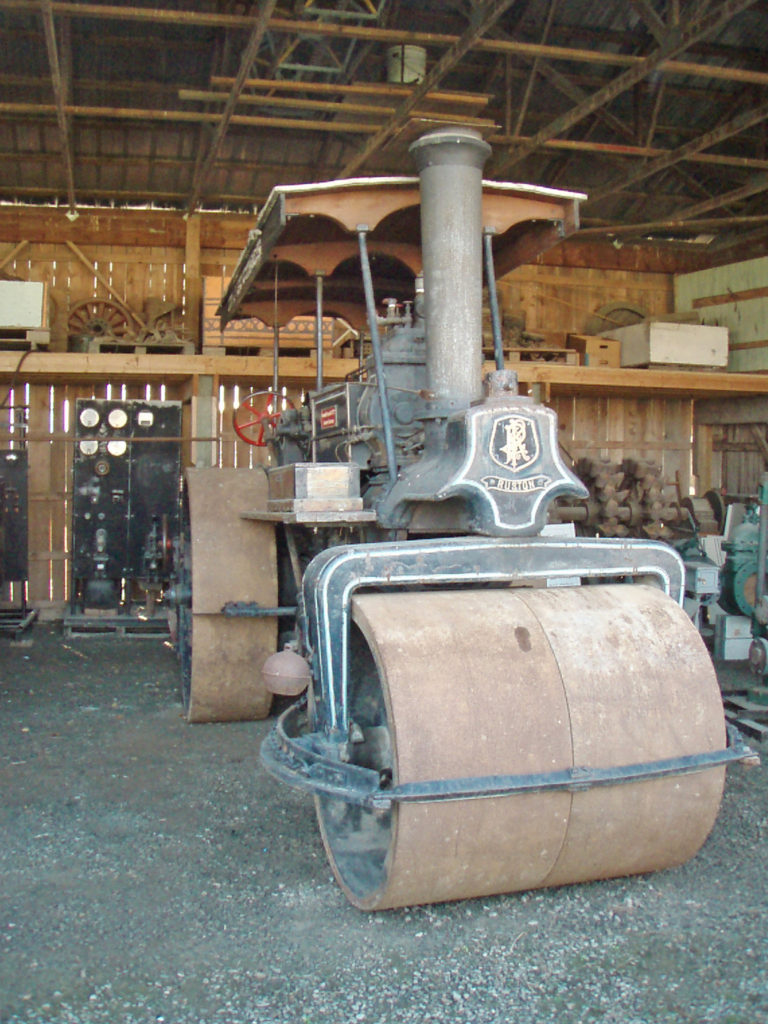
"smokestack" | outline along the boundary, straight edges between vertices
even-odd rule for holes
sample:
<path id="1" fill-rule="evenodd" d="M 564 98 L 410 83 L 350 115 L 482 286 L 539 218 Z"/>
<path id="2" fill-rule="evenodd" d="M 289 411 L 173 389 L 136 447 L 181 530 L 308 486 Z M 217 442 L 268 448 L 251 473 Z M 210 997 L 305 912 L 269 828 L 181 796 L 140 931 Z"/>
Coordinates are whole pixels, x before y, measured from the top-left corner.
<path id="1" fill-rule="evenodd" d="M 447 412 L 467 407 L 482 396 L 482 169 L 492 149 L 476 131 L 460 127 L 446 127 L 430 132 L 413 143 L 410 150 L 420 174 L 422 259 L 424 272 L 428 386 L 435 394 L 436 407 Z"/>

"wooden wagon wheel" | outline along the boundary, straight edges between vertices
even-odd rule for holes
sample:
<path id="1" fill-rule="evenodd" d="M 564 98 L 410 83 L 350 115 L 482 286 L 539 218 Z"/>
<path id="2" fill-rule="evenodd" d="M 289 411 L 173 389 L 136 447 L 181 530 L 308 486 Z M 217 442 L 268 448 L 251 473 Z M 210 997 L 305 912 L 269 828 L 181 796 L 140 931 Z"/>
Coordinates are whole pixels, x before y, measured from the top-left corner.
<path id="1" fill-rule="evenodd" d="M 71 336 L 106 339 L 113 338 L 122 338 L 132 332 L 133 325 L 131 317 L 127 310 L 113 301 L 103 299 L 93 298 L 78 302 L 70 311 L 68 322 L 68 332 Z"/>

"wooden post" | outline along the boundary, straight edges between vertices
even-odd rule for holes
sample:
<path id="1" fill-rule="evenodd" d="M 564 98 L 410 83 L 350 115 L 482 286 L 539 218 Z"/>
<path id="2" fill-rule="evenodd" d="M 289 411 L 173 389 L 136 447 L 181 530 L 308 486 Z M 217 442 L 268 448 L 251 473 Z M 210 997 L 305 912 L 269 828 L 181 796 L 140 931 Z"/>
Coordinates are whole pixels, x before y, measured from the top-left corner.
<path id="1" fill-rule="evenodd" d="M 199 214 L 191 214 L 186 219 L 184 287 L 185 299 L 185 333 L 195 342 L 195 351 L 200 351 L 202 290 L 201 255 L 200 241 L 201 235 L 201 218 Z"/>
<path id="2" fill-rule="evenodd" d="M 197 439 L 212 438 L 211 442 L 196 440 L 191 444 L 191 457 L 192 465 L 198 468 L 208 468 L 218 464 L 217 451 L 217 378 L 211 375 L 201 374 L 196 379 L 196 385 L 192 400 L 192 422 L 193 436 Z"/>
<path id="3" fill-rule="evenodd" d="M 707 424 L 697 424 L 693 436 L 693 471 L 696 478 L 697 492 L 702 494 L 707 490 L 720 485 L 720 479 L 715 480 L 713 447 L 714 435 L 714 426 Z"/>
<path id="4" fill-rule="evenodd" d="M 55 491 L 51 477 L 51 443 L 43 442 L 29 444 L 28 499 L 29 600 L 32 605 L 48 604 L 50 600 L 51 545 L 51 532 L 50 528 L 52 503 L 51 492 Z M 49 415 L 48 388 L 43 385 L 30 387 L 29 412 L 29 433 L 48 434 L 48 419 Z"/>

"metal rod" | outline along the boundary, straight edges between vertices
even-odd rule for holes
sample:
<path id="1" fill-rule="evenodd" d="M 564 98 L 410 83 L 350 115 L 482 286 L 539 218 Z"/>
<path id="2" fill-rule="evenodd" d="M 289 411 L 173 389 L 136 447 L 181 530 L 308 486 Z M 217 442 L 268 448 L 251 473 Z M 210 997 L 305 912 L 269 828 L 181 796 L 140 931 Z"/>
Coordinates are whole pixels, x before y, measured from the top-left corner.
<path id="1" fill-rule="evenodd" d="M 246 617 L 259 618 L 289 616 L 296 616 L 297 606 L 278 606 L 272 607 L 262 606 L 255 602 L 234 601 L 225 603 L 220 612 L 227 617 Z"/>
<path id="2" fill-rule="evenodd" d="M 358 225 L 358 236 L 367 314 L 369 325 L 380 403 L 389 479 L 393 484 L 397 478 L 397 468 L 391 419 L 377 319 L 372 277 L 366 239 L 367 228 Z"/>
<path id="3" fill-rule="evenodd" d="M 317 358 L 317 368 L 316 389 L 319 391 L 323 386 L 323 272 L 316 272 L 316 312 L 315 327 Z"/>
<path id="4" fill-rule="evenodd" d="M 274 291 L 273 330 L 273 383 L 272 389 L 276 396 L 278 392 L 279 376 L 279 335 L 278 312 L 278 264 L 275 262 Z"/>
<path id="5" fill-rule="evenodd" d="M 262 763 L 270 774 L 297 789 L 334 796 L 355 804 L 371 808 L 386 809 L 395 803 L 461 800 L 557 791 L 576 792 L 598 787 L 622 785 L 702 771 L 739 762 L 750 766 L 760 763 L 759 755 L 743 742 L 737 730 L 729 727 L 727 734 L 728 744 L 724 749 L 613 767 L 575 766 L 569 769 L 539 773 L 456 778 L 404 783 L 393 786 L 375 770 L 339 760 L 338 744 L 322 733 L 302 732 L 306 701 L 302 699 L 282 713 L 261 746 Z"/>
<path id="6" fill-rule="evenodd" d="M 766 591 L 766 558 L 768 554 L 768 473 L 763 473 L 758 493 L 760 505 L 759 510 L 759 521 L 755 607 L 757 609 Z"/>
<path id="7" fill-rule="evenodd" d="M 500 317 L 496 289 L 495 273 L 492 248 L 492 238 L 495 233 L 494 229 L 486 227 L 483 231 L 483 243 L 487 289 L 491 319 L 495 364 L 497 370 L 504 370 L 504 359 Z"/>

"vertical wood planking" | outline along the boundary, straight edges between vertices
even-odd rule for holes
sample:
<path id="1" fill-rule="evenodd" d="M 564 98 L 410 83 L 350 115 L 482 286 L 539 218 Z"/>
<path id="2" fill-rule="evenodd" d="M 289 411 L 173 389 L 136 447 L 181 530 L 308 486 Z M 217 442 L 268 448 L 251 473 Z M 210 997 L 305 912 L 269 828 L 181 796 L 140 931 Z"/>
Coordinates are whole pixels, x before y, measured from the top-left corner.
<path id="1" fill-rule="evenodd" d="M 29 512 L 28 535 L 29 589 L 31 598 L 37 603 L 48 603 L 51 599 L 51 570 L 54 548 L 52 532 L 52 507 L 54 502 L 62 500 L 57 494 L 52 474 L 52 441 L 42 441 L 29 445 L 28 504 Z M 29 411 L 29 430 L 31 434 L 49 435 L 49 389 L 44 385 L 34 385 L 30 388 Z"/>

